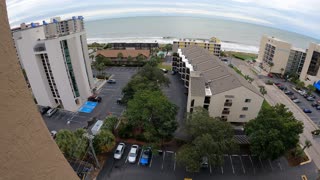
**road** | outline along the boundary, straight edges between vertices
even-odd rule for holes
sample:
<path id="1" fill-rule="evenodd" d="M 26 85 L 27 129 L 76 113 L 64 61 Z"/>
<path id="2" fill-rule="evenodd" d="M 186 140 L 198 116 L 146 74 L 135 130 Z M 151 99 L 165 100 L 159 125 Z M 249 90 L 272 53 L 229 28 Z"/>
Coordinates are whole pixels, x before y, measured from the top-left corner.
<path id="1" fill-rule="evenodd" d="M 255 75 L 252 71 L 253 66 L 246 63 L 242 64 L 237 64 L 239 69 L 246 75 L 251 75 L 251 77 L 255 79 L 252 84 L 257 87 L 261 85 L 264 85 L 267 91 L 267 95 L 266 93 L 265 98 L 269 104 L 274 105 L 278 103 L 282 103 L 292 112 L 296 119 L 303 122 L 304 126 L 304 130 L 300 137 L 300 144 L 304 144 L 305 140 L 307 139 L 311 141 L 312 145 L 310 148 L 306 149 L 306 151 L 311 157 L 316 166 L 316 169 L 319 170 L 320 168 L 320 139 L 313 137 L 310 132 L 318 128 L 316 124 L 311 120 L 309 116 L 305 114 L 299 106 L 290 100 L 290 98 L 283 93 L 280 89 L 273 85 L 267 85 L 264 83 L 266 79 L 262 77 L 267 77 L 267 72 L 262 71 L 259 75 Z M 307 102 L 301 102 L 307 106 Z M 320 116 L 318 116 L 314 118 L 320 118 Z M 300 98 L 302 101 L 303 99 L 301 96 Z"/>

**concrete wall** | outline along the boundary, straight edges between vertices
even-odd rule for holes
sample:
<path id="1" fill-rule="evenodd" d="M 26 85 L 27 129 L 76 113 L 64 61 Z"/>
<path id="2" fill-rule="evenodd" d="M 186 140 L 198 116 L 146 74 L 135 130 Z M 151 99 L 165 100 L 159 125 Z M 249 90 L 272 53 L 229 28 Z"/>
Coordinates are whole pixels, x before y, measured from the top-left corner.
<path id="1" fill-rule="evenodd" d="M 226 116 L 228 117 L 228 122 L 247 122 L 250 120 L 255 118 L 258 114 L 262 105 L 264 98 L 260 96 L 248 89 L 244 87 L 240 87 L 235 89 L 234 89 L 215 95 L 212 96 L 209 108 L 209 112 L 212 117 L 220 117 L 224 108 L 230 108 L 230 114 Z M 226 99 L 232 99 L 232 106 L 230 107 L 224 107 L 224 104 Z M 244 99 L 251 99 L 251 103 L 246 103 Z M 242 108 L 244 107 L 248 107 L 248 111 L 243 111 Z M 227 98 L 224 96 L 230 96 L 230 95 L 235 97 L 233 98 Z M 240 115 L 244 115 L 247 117 L 243 118 L 239 118 Z"/>
<path id="2" fill-rule="evenodd" d="M 1 179 L 44 179 L 59 180 L 63 179 L 74 180 L 79 179 L 74 172 L 64 157 L 51 137 L 47 128 L 39 113 L 26 84 L 17 60 L 16 53 L 14 47 L 7 17 L 5 1 L 0 1 L 0 53 L 1 59 L 0 64 L 0 83 L 2 84 L 0 87 L 0 119 L 1 123 L 0 138 L 1 142 L 0 155 L 1 168 L 0 169 Z"/>
<path id="3" fill-rule="evenodd" d="M 312 85 L 319 80 L 320 80 L 320 69 L 318 72 L 316 76 L 312 76 L 307 74 L 308 69 L 311 61 L 312 57 L 314 51 L 320 52 L 320 44 L 310 43 L 307 53 L 305 61 L 300 75 L 300 80 L 304 82 L 306 86 L 311 84 Z M 308 78 L 309 80 L 306 79 Z"/>

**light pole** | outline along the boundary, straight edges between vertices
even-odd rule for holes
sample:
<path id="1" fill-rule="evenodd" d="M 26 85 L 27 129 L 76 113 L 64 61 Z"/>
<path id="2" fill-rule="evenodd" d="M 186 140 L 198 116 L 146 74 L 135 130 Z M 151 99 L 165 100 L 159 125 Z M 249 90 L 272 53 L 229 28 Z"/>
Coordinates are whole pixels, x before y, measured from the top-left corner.
<path id="1" fill-rule="evenodd" d="M 90 135 L 89 133 L 86 133 L 82 135 L 87 138 L 88 138 L 89 141 L 89 145 L 93 155 L 96 162 L 97 167 L 100 168 L 100 165 L 95 153 L 95 149 L 94 151 L 92 140 L 94 139 L 94 135 Z"/>

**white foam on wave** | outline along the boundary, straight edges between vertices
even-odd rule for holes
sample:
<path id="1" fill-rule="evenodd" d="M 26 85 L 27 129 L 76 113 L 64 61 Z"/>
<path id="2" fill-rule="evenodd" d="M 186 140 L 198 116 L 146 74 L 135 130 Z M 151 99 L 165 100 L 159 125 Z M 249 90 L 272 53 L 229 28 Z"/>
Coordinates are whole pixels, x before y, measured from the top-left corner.
<path id="1" fill-rule="evenodd" d="M 178 41 L 179 39 L 180 38 L 164 37 L 119 37 L 115 38 L 88 38 L 88 43 L 94 43 L 92 42 L 103 43 L 123 42 L 132 43 L 149 43 L 156 42 L 160 44 L 164 44 L 173 43 L 173 41 Z M 222 50 L 229 51 L 245 52 L 250 53 L 258 53 L 259 49 L 257 46 L 248 45 L 232 42 L 226 42 L 222 41 L 221 46 Z"/>

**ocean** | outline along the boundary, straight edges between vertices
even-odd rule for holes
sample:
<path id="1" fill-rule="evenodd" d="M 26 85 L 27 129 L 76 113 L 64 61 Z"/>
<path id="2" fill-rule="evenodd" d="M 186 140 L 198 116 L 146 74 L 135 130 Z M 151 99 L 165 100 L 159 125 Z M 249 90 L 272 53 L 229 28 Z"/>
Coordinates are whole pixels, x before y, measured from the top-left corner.
<path id="1" fill-rule="evenodd" d="M 86 21 L 85 26 L 87 34 L 88 43 L 96 42 L 100 43 L 119 42 L 147 42 L 170 43 L 181 38 L 208 39 L 213 36 L 219 38 L 222 42 L 222 49 L 243 52 L 258 53 L 260 40 L 262 35 L 267 35 L 275 37 L 291 43 L 296 47 L 305 49 L 308 48 L 310 42 L 320 43 L 320 40 L 299 34 L 278 29 L 252 24 L 227 20 L 207 18 L 185 17 L 134 17 L 130 18 L 124 18 L 108 19 L 92 21 Z"/>

